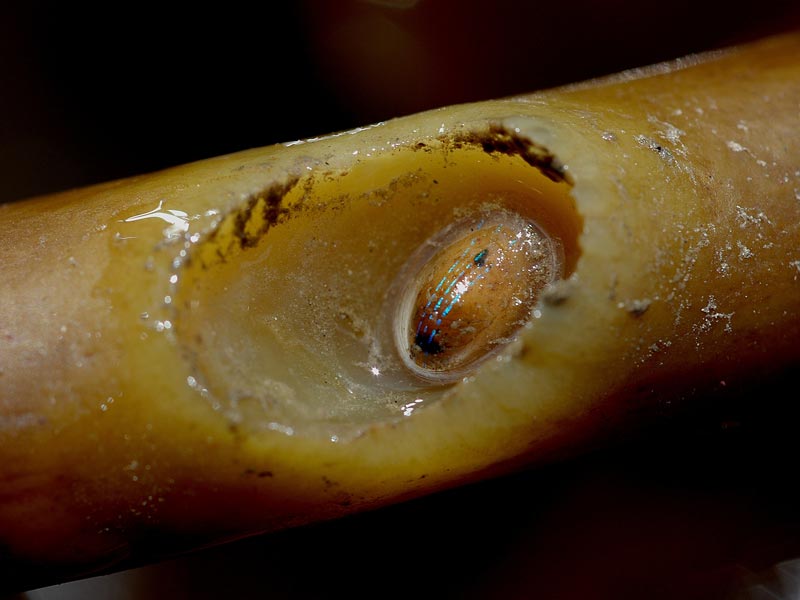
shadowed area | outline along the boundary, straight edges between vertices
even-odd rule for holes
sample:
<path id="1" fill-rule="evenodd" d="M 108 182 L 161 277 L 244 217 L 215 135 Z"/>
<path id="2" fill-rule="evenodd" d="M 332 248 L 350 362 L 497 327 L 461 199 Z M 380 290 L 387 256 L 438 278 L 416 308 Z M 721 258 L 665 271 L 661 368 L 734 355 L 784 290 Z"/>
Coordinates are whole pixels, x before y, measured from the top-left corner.
<path id="1" fill-rule="evenodd" d="M 28 593 L 27 600 L 61 600 L 91 596 L 97 598 L 210 598 L 264 594 L 272 598 L 376 597 L 410 597 L 424 589 L 427 595 L 453 597 L 640 599 L 752 599 L 762 589 L 778 592 L 789 584 L 773 566 L 800 556 L 800 488 L 793 474 L 798 449 L 793 424 L 800 415 L 800 409 L 788 404 L 784 385 L 795 379 L 791 371 L 771 385 L 739 394 L 728 390 L 692 412 L 609 448 L 577 459 L 336 521 L 241 541 L 152 566 Z"/>

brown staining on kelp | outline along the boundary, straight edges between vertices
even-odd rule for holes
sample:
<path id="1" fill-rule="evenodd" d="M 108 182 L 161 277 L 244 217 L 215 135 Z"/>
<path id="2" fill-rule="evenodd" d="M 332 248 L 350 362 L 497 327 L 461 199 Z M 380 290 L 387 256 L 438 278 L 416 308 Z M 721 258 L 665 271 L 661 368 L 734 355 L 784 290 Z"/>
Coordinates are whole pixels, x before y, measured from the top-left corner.
<path id="1" fill-rule="evenodd" d="M 330 490 L 333 488 L 339 487 L 340 486 L 339 482 L 330 479 L 326 476 L 323 475 L 321 478 L 322 481 L 326 490 Z"/>
<path id="2" fill-rule="evenodd" d="M 293 177 L 282 183 L 277 183 L 246 198 L 241 205 L 232 210 L 209 231 L 193 253 L 184 259 L 184 267 L 196 260 L 202 269 L 208 269 L 214 265 L 227 262 L 235 253 L 255 247 L 269 230 L 273 226 L 286 219 L 290 213 L 290 208 L 286 206 L 284 200 L 300 181 L 299 177 Z M 293 206 L 291 210 L 297 210 L 300 206 Z"/>
<path id="3" fill-rule="evenodd" d="M 403 191 L 412 189 L 414 185 L 426 178 L 424 171 L 421 168 L 416 170 L 401 174 L 391 180 L 386 186 L 368 190 L 360 195 L 357 199 L 366 201 L 375 206 L 379 206 L 385 203 Z M 350 198 L 345 196 L 342 200 L 343 205 L 346 205 Z"/>
<path id="4" fill-rule="evenodd" d="M 283 198 L 298 183 L 298 178 L 295 177 L 283 184 L 275 184 L 269 188 L 249 198 L 244 208 L 235 215 L 233 234 L 239 241 L 241 249 L 253 248 L 267 231 L 289 212 L 287 208 L 282 205 Z"/>
<path id="5" fill-rule="evenodd" d="M 251 468 L 247 468 L 244 472 L 244 476 L 251 477 L 255 477 L 263 479 L 264 478 L 272 478 L 274 475 L 272 471 L 263 470 L 259 471 L 255 469 Z"/>
<path id="6" fill-rule="evenodd" d="M 571 183 L 563 166 L 550 151 L 538 144 L 499 124 L 494 124 L 489 127 L 488 131 L 463 134 L 447 140 L 452 147 L 457 149 L 465 145 L 479 146 L 489 155 L 503 154 L 510 156 L 518 156 L 530 165 L 536 168 L 544 175 L 551 180 L 558 183 L 563 182 Z"/>
<path id="7" fill-rule="evenodd" d="M 245 209 L 237 213 L 234 220 L 234 235 L 239 239 L 240 247 L 243 249 L 256 244 L 251 237 L 247 235 L 246 228 L 260 200 L 260 197 L 250 197 L 246 203 Z"/>

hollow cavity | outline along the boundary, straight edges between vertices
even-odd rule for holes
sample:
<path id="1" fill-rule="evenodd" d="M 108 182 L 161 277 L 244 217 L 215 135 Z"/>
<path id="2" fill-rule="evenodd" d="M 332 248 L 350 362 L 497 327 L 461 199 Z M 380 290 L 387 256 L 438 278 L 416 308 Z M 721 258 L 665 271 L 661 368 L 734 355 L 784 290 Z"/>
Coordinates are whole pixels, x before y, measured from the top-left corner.
<path id="1" fill-rule="evenodd" d="M 571 186 L 550 168 L 536 168 L 536 157 L 520 152 L 521 141 L 501 146 L 475 137 L 475 142 L 437 143 L 396 148 L 363 161 L 342 172 L 316 171 L 269 186 L 226 216 L 198 247 L 185 269 L 175 300 L 175 332 L 191 365 L 193 386 L 238 428 L 251 431 L 267 430 L 344 439 L 373 424 L 407 417 L 450 392 L 489 357 L 498 354 L 529 319 L 544 285 L 573 272 L 580 253 L 577 240 L 583 224 L 570 194 Z"/>

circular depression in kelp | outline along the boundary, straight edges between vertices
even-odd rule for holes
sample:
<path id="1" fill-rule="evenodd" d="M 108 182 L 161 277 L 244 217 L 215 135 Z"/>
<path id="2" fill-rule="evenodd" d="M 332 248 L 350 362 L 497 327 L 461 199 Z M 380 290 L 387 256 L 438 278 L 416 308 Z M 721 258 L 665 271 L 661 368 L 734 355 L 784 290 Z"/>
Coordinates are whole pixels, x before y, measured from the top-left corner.
<path id="1" fill-rule="evenodd" d="M 460 144 L 455 148 L 443 143 L 423 149 L 400 148 L 356 162 L 345 173 L 315 170 L 256 192 L 223 218 L 216 229 L 199 242 L 182 275 L 176 295 L 174 329 L 192 369 L 191 384 L 238 428 L 312 433 L 340 440 L 371 424 L 406 417 L 443 397 L 489 357 L 497 355 L 530 319 L 540 293 L 551 281 L 571 275 L 579 256 L 578 239 L 582 224 L 570 192 L 570 184 L 533 165 L 524 155 L 498 153 L 495 146 Z M 440 321 L 435 332 L 424 325 Z"/>

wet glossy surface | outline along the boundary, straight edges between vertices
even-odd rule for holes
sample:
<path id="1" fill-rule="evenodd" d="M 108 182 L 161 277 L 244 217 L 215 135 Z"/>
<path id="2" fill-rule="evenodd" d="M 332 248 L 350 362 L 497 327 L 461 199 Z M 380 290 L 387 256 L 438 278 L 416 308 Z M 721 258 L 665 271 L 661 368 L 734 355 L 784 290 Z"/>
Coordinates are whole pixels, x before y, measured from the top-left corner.
<path id="1" fill-rule="evenodd" d="M 533 308 L 545 287 L 561 276 L 563 271 L 559 240 L 552 239 L 535 224 L 507 211 L 494 211 L 451 224 L 427 242 L 410 260 L 417 271 L 406 284 L 406 291 L 399 304 L 397 313 L 398 349 L 408 365 L 420 377 L 434 381 L 453 380 L 463 375 L 480 362 L 495 354 L 511 341 L 518 330 L 531 319 Z"/>
<path id="2" fill-rule="evenodd" d="M 762 436 L 744 436 L 740 445 L 694 443 L 684 438 L 659 450 L 605 453 L 568 466 L 450 493 L 373 514 L 242 543 L 111 579 L 119 597 L 219 597 L 222 593 L 270 591 L 276 597 L 322 596 L 334 589 L 374 589 L 391 581 L 399 594 L 417 594 L 422 585 L 441 592 L 454 590 L 453 572 L 464 573 L 456 582 L 466 595 L 486 595 L 499 590 L 543 590 L 566 597 L 641 598 L 641 590 L 665 589 L 659 597 L 705 597 L 776 562 L 798 555 L 790 550 L 797 537 L 794 434 L 791 414 Z M 23 101 L 6 105 L 11 134 L 2 134 L 9 173 L 3 190 L 7 199 L 147 170 L 196 158 L 363 123 L 364 119 L 319 122 L 317 112 L 289 119 L 284 108 L 293 102 L 290 82 L 276 94 L 275 81 L 286 82 L 284 71 L 264 73 L 264 20 L 254 20 L 243 37 L 241 13 L 230 9 L 232 40 L 248 39 L 258 51 L 245 61 L 239 45 L 221 43 L 218 11 L 204 56 L 216 57 L 226 48 L 233 52 L 210 70 L 228 78 L 205 80 L 210 68 L 204 60 L 193 60 L 194 70 L 177 77 L 176 63 L 187 67 L 187 43 L 176 34 L 183 30 L 196 41 L 194 28 L 182 29 L 183 19 L 151 21 L 149 11 L 130 12 L 112 28 L 96 28 L 94 19 L 78 15 L 71 27 L 57 10 L 30 27 L 68 63 L 93 66 L 77 74 L 46 63 L 59 76 L 56 85 L 10 72 L 8 93 L 20 92 Z M 585 62 L 587 47 L 600 64 L 609 52 L 626 59 L 606 72 L 716 44 L 732 31 L 715 18 L 749 19 L 742 11 L 715 10 L 710 2 L 701 7 L 713 19 L 684 18 L 700 9 L 696 2 L 668 16 L 599 7 L 615 26 L 604 29 L 586 9 L 572 11 L 582 30 L 599 37 L 582 37 L 545 24 L 537 30 L 539 44 L 560 59 L 557 70 L 548 60 L 540 67 L 564 81 L 573 81 Z M 490 70 L 465 64 L 467 90 L 487 90 L 485 76 L 502 62 L 485 53 Z M 615 49 L 609 49 L 607 34 L 619 31 L 618 12 L 634 14 L 635 29 L 615 36 Z M 130 51 L 128 62 L 105 65 L 111 38 Z M 584 45 L 571 59 L 541 40 L 543 33 L 575 50 L 576 39 Z M 508 69 L 502 76 L 515 83 L 509 94 L 539 86 L 520 83 L 523 71 Z M 215 147 L 209 140 L 236 129 L 232 114 L 247 132 Z M 401 101 L 415 102 L 419 96 L 404 88 L 379 90 Z M 757 6 L 756 13 L 780 20 L 779 2 Z M 384 74 L 395 75 L 382 53 L 362 53 L 375 58 Z M 15 22 L 2 20 L 14 34 L 1 40 L 18 49 Z M 244 82 L 252 84 L 255 72 L 267 93 L 242 88 Z M 684 45 L 685 30 L 676 23 L 691 24 L 694 44 Z M 41 57 L 24 49 L 3 53 L 5 57 Z M 381 118 L 395 114 L 359 98 Z M 94 61 L 74 60 L 69 50 L 80 40 L 79 55 Z M 163 66 L 160 83 L 148 75 L 155 64 Z M 519 37 L 527 52 L 516 53 L 530 67 L 526 36 Z M 354 88 L 346 76 L 340 80 L 344 97 Z M 128 36 L 120 36 L 118 26 L 135 21 Z M 291 134 L 269 137 L 276 126 L 289 128 Z M 187 95 L 163 93 L 167 82 Z M 719 427 L 727 432 L 737 431 L 735 420 Z M 410 557 L 405 548 L 416 544 L 419 552 Z M 563 7 L 552 5 L 552 15 L 560 17 Z M 69 121 L 69 107 L 83 115 Z M 177 48 L 177 63 L 164 58 Z M 142 56 L 152 59 L 149 67 L 137 63 Z M 75 583 L 60 592 L 86 589 Z M 464 45 L 452 44 L 457 60 Z M 495 46 L 508 57 L 507 42 Z M 362 79 L 376 90 L 374 77 Z M 86 33 L 100 31 L 100 42 Z M 175 116 L 186 117 L 175 130 Z M 297 70 L 304 82 L 310 71 Z M 513 24 L 503 13 L 503 27 Z M 527 32 L 531 21 L 519 20 Z M 188 150 L 177 155 L 176 144 Z M 445 101 L 464 99 L 456 94 Z"/>

